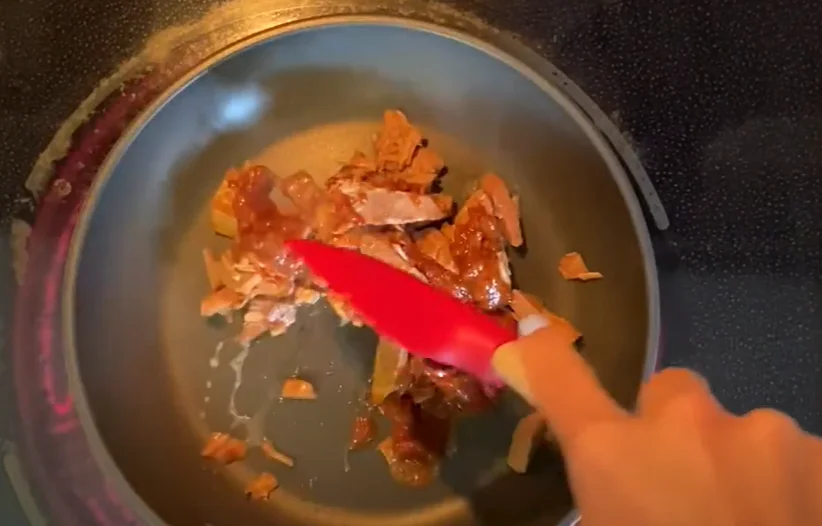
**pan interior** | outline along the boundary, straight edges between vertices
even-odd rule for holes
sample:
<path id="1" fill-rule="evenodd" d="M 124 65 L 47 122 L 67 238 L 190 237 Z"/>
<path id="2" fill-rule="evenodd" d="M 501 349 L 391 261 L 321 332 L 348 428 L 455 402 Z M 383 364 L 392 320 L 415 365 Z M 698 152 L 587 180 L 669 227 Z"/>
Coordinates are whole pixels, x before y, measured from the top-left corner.
<path id="1" fill-rule="evenodd" d="M 222 243 L 209 229 L 207 204 L 226 170 L 251 158 L 283 175 L 303 168 L 323 180 L 357 148 L 367 151 L 383 109 L 400 107 L 421 130 L 450 166 L 444 189 L 461 200 L 484 170 L 500 173 L 520 196 L 528 251 L 513 255 L 514 273 L 521 288 L 542 297 L 551 309 L 573 321 L 585 333 L 585 353 L 614 397 L 628 405 L 634 398 L 645 363 L 649 319 L 645 265 L 638 235 L 624 196 L 594 143 L 558 101 L 520 70 L 491 53 L 444 34 L 390 23 L 328 24 L 278 35 L 223 59 L 171 97 L 132 138 L 93 197 L 78 254 L 73 302 L 76 363 L 96 433 L 131 487 L 166 523 L 226 525 L 299 524 L 549 524 L 559 522 L 572 508 L 559 456 L 549 448 L 539 454 L 532 473 L 520 477 L 506 472 L 504 460 L 513 425 L 526 410 L 513 396 L 505 398 L 494 413 L 458 425 L 456 453 L 444 462 L 438 482 L 420 490 L 394 484 L 378 452 L 370 450 L 345 457 L 344 453 L 355 411 L 367 385 L 376 339 L 368 329 L 343 328 L 324 304 L 305 310 L 286 335 L 257 342 L 239 365 L 240 349 L 230 341 L 238 326 L 199 318 L 199 301 L 208 288 L 200 251 Z M 222 469 L 200 460 L 199 451 L 210 432 L 230 429 L 230 395 L 241 373 L 234 404 L 239 414 L 266 414 L 256 430 L 297 460 L 293 470 L 251 454 L 248 460 Z M 314 382 L 320 396 L 316 402 L 275 401 L 266 409 L 267 394 L 295 371 Z M 555 267 L 562 254 L 578 250 L 606 279 L 586 285 L 562 281 Z M 269 503 L 247 502 L 241 489 L 250 478 L 263 469 L 275 473 L 282 485 Z"/>

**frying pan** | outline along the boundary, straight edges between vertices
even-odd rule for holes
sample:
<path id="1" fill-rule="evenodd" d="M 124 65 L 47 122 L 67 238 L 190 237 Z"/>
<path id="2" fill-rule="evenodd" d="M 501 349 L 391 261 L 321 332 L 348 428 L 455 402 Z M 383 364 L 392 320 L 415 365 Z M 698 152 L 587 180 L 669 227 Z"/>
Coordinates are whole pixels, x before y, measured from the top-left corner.
<path id="1" fill-rule="evenodd" d="M 202 248 L 222 246 L 209 227 L 207 205 L 226 169 L 252 159 L 283 175 L 304 168 L 321 181 L 356 149 L 367 150 L 384 108 L 401 108 L 448 163 L 443 190 L 462 199 L 483 171 L 497 171 L 520 196 L 527 249 L 510 255 L 517 286 L 544 299 L 550 309 L 573 321 L 585 334 L 583 352 L 612 396 L 630 407 L 642 380 L 654 368 L 658 335 L 658 294 L 647 229 L 630 184 L 616 158 L 588 121 L 545 77 L 532 56 L 528 64 L 471 37 L 440 27 L 390 18 L 342 17 L 296 23 L 253 38 L 224 51 L 171 89 L 127 132 L 106 163 L 89 199 L 72 245 L 64 294 L 66 340 L 71 387 L 96 460 L 136 512 L 148 523 L 183 525 L 370 525 L 570 524 L 577 522 L 558 451 L 542 449 L 526 476 L 508 472 L 504 460 L 514 424 L 528 409 L 513 396 L 504 396 L 490 413 L 458 422 L 454 451 L 443 463 L 437 481 L 420 490 L 397 485 L 377 451 L 344 454 L 355 412 L 366 388 L 378 338 L 369 330 L 342 326 L 324 304 L 303 312 L 286 335 L 257 342 L 246 353 L 230 340 L 238 327 L 199 317 L 198 304 L 208 286 L 201 259 Z M 252 453 L 246 461 L 225 467 L 208 463 L 198 454 L 212 431 L 228 431 L 254 439 L 265 436 L 297 461 L 291 470 Z M 560 256 L 578 250 L 606 279 L 585 285 L 563 281 L 555 268 Z M 275 396 L 283 379 L 297 372 L 314 383 L 320 397 L 314 402 L 278 401 Z M 246 501 L 244 484 L 261 471 L 274 472 L 282 485 L 268 502 Z"/>

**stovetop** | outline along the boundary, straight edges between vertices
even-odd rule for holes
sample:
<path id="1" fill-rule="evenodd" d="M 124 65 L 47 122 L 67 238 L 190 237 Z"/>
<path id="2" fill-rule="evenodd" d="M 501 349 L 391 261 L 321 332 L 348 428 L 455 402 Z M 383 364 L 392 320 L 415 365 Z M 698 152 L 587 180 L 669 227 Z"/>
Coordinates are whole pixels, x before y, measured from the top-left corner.
<path id="1" fill-rule="evenodd" d="M 546 56 L 600 106 L 631 144 L 649 175 L 671 222 L 669 229 L 655 234 L 663 303 L 663 364 L 691 367 L 706 376 L 720 401 L 736 413 L 767 405 L 788 412 L 810 431 L 822 433 L 820 399 L 822 360 L 822 174 L 822 57 L 817 52 L 821 45 L 822 4 L 813 1 L 703 0 L 580 0 L 572 3 L 561 0 L 448 0 L 447 5 L 516 34 Z M 2 236 L 8 236 L 10 217 L 32 218 L 32 201 L 22 184 L 60 126 L 95 88 L 159 30 L 198 19 L 219 1 L 186 0 L 142 2 L 85 0 L 70 3 L 45 0 L 4 4 L 0 9 L 0 202 L 5 221 Z M 41 524 L 48 514 L 54 524 L 70 523 L 44 503 L 44 488 L 27 486 L 33 479 L 29 463 L 64 458 L 25 450 L 24 423 L 16 412 L 11 345 L 6 345 L 0 358 L 0 507 L 8 524 Z M 13 289 L 8 240 L 0 242 L 0 291 Z M 0 305 L 0 331 L 7 341 L 11 326 L 11 302 Z M 32 413 L 23 416 L 37 423 L 53 416 Z M 34 168 L 49 173 L 48 161 Z"/>

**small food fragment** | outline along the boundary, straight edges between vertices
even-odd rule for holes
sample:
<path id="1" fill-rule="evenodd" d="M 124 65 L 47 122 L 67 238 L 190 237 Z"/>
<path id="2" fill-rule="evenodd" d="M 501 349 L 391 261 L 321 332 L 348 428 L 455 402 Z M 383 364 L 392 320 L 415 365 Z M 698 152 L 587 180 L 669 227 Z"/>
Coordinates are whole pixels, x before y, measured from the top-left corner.
<path id="1" fill-rule="evenodd" d="M 545 422 L 539 413 L 535 412 L 521 419 L 517 425 L 513 434 L 511 443 L 507 459 L 507 463 L 512 470 L 518 473 L 525 473 L 532 456 L 538 445 L 544 441 L 545 434 L 547 430 Z"/>
<path id="2" fill-rule="evenodd" d="M 348 162 L 346 167 L 357 170 L 357 175 L 363 176 L 377 171 L 376 162 L 368 157 L 363 151 L 356 150 Z"/>
<path id="3" fill-rule="evenodd" d="M 374 146 L 376 154 L 376 167 L 379 171 L 390 172 L 396 172 L 404 169 L 409 166 L 418 146 L 422 143 L 422 137 L 419 131 L 411 125 L 405 115 L 397 110 L 386 110 L 383 115 L 383 125 L 374 142 Z"/>
<path id="4" fill-rule="evenodd" d="M 313 386 L 310 382 L 300 379 L 291 377 L 285 380 L 282 387 L 281 397 L 285 399 L 313 400 L 317 398 L 317 396 Z"/>
<path id="5" fill-rule="evenodd" d="M 410 184 L 418 186 L 424 190 L 428 190 L 444 169 L 445 164 L 442 158 L 429 148 L 420 148 L 414 157 L 409 168 L 401 174 L 401 177 Z"/>
<path id="6" fill-rule="evenodd" d="M 363 224 L 363 220 L 354 209 L 348 196 L 336 188 L 328 188 L 326 198 L 316 211 L 315 216 L 315 227 L 317 234 L 317 238 L 322 241 L 328 241 L 336 235 L 340 235 Z"/>
<path id="7" fill-rule="evenodd" d="M 247 345 L 266 332 L 282 332 L 296 321 L 296 306 L 293 302 L 259 297 L 250 301 L 243 318 L 243 329 L 237 339 L 240 344 Z"/>
<path id="8" fill-rule="evenodd" d="M 201 302 L 201 307 L 200 312 L 202 317 L 209 317 L 217 314 L 226 315 L 231 311 L 240 307 L 245 303 L 243 296 L 228 287 L 221 287 L 204 298 Z"/>
<path id="9" fill-rule="evenodd" d="M 294 467 L 294 459 L 277 450 L 269 440 L 263 440 L 260 447 L 264 455 L 269 459 L 283 464 L 289 467 Z"/>
<path id="10" fill-rule="evenodd" d="M 460 275 L 456 272 L 452 272 L 421 250 L 417 243 L 407 242 L 403 242 L 403 251 L 414 265 L 422 274 L 425 280 L 434 287 L 445 291 L 455 298 L 461 301 L 468 302 L 472 300 L 471 293 L 468 287 Z"/>
<path id="11" fill-rule="evenodd" d="M 271 198 L 276 178 L 267 167 L 252 164 L 242 169 L 231 184 L 235 192 L 233 204 L 234 214 L 237 220 L 237 239 L 233 248 L 234 254 L 245 258 L 256 266 L 257 271 L 295 278 L 301 268 L 301 263 L 283 249 L 283 243 L 290 239 L 302 239 L 312 234 L 312 226 L 298 215 L 283 214 Z"/>
<path id="12" fill-rule="evenodd" d="M 364 224 L 378 226 L 411 224 L 431 222 L 440 220 L 450 215 L 453 205 L 453 200 L 447 196 L 433 194 L 423 195 L 410 192 L 390 190 L 382 188 L 370 188 L 364 185 L 350 184 L 343 184 L 339 190 L 350 198 L 354 211 L 361 217 Z"/>
<path id="13" fill-rule="evenodd" d="M 253 297 L 261 296 L 265 296 L 271 299 L 278 298 L 288 298 L 294 290 L 295 284 L 293 280 L 283 276 L 275 276 L 265 275 L 259 280 L 251 280 L 256 283 L 247 294 Z"/>
<path id="14" fill-rule="evenodd" d="M 326 298 L 333 311 L 335 312 L 340 319 L 341 325 L 346 325 L 350 323 L 356 327 L 360 327 L 363 326 L 363 322 L 356 315 L 343 298 L 332 293 L 326 293 Z"/>
<path id="15" fill-rule="evenodd" d="M 487 194 L 481 189 L 473 192 L 455 218 L 454 231 L 454 240 L 451 245 L 452 253 L 462 280 L 468 287 L 475 303 L 484 310 L 492 311 L 505 307 L 510 300 L 511 283 L 503 236 L 500 230 L 500 222 L 493 214 L 493 206 Z"/>
<path id="16" fill-rule="evenodd" d="M 221 286 L 225 284 L 222 276 L 223 272 L 222 264 L 216 260 L 212 252 L 208 249 L 203 249 L 203 255 L 207 277 L 212 291 L 218 290 Z"/>
<path id="17" fill-rule="evenodd" d="M 265 500 L 269 499 L 270 495 L 279 485 L 277 479 L 271 473 L 264 472 L 250 482 L 246 487 L 245 492 L 248 497 L 253 500 Z"/>
<path id="18" fill-rule="evenodd" d="M 424 276 L 409 261 L 408 257 L 404 252 L 401 246 L 393 244 L 388 234 L 366 234 L 361 235 L 359 239 L 359 250 L 364 254 L 381 261 L 407 273 L 411 274 L 420 279 L 424 280 Z"/>
<path id="19" fill-rule="evenodd" d="M 539 315 L 546 318 L 550 326 L 565 333 L 568 344 L 572 344 L 581 338 L 582 334 L 567 320 L 545 309 L 540 301 L 534 296 L 515 290 L 512 295 L 510 306 L 514 313 L 514 317 L 519 321 L 531 315 Z"/>
<path id="20" fill-rule="evenodd" d="M 217 234 L 234 239 L 237 235 L 237 220 L 234 214 L 233 204 L 236 194 L 236 192 L 232 185 L 238 175 L 236 171 L 230 170 L 226 175 L 212 199 L 210 205 L 210 217 L 212 228 Z"/>
<path id="21" fill-rule="evenodd" d="M 442 414 L 437 410 L 434 399 L 426 406 L 414 404 L 412 397 L 395 392 L 388 396 L 379 408 L 391 424 L 391 432 L 390 441 L 384 441 L 378 446 L 382 452 L 390 466 L 392 475 L 397 481 L 410 486 L 421 486 L 426 484 L 435 476 L 440 459 L 444 456 L 452 426 L 452 416 L 447 407 L 440 406 Z"/>
<path id="22" fill-rule="evenodd" d="M 453 368 L 430 362 L 421 370 L 421 375 L 436 388 L 437 394 L 436 404 L 440 406 L 434 413 L 440 415 L 455 413 L 468 415 L 481 413 L 492 406 L 491 395 L 496 394 L 486 390 L 486 386 L 477 378 Z"/>
<path id="23" fill-rule="evenodd" d="M 320 292 L 311 288 L 305 287 L 298 287 L 295 293 L 295 303 L 298 305 L 312 305 L 316 303 L 321 297 Z"/>
<path id="24" fill-rule="evenodd" d="M 285 178 L 280 181 L 278 187 L 283 193 L 295 206 L 301 215 L 307 222 L 314 222 L 314 216 L 318 208 L 325 200 L 325 192 L 315 181 L 311 175 L 304 171 L 299 171 L 292 175 Z"/>
<path id="25" fill-rule="evenodd" d="M 480 188 L 490 197 L 493 204 L 494 215 L 502 221 L 506 239 L 511 246 L 516 247 L 521 246 L 523 242 L 520 219 L 519 201 L 517 197 L 511 195 L 503 180 L 495 174 L 486 174 L 480 180 Z"/>
<path id="26" fill-rule="evenodd" d="M 389 437 L 380 442 L 377 448 L 382 454 L 388 464 L 391 475 L 398 482 L 405 485 L 413 487 L 421 487 L 425 486 L 431 482 L 436 474 L 436 466 L 425 461 L 412 458 L 405 459 L 402 455 L 401 450 L 394 441 L 393 437 Z"/>
<path id="27" fill-rule="evenodd" d="M 602 273 L 589 271 L 581 255 L 575 251 L 567 254 L 561 258 L 559 265 L 559 271 L 563 278 L 567 280 L 573 280 L 586 281 L 600 279 L 603 277 Z"/>
<path id="28" fill-rule="evenodd" d="M 359 416 L 355 419 L 351 438 L 349 444 L 349 450 L 355 450 L 360 449 L 372 442 L 377 432 L 376 423 L 370 415 L 363 416 Z"/>
<path id="29" fill-rule="evenodd" d="M 201 452 L 203 457 L 212 459 L 224 464 L 227 464 L 244 459 L 247 452 L 247 446 L 245 442 L 234 438 L 225 433 L 213 433 Z"/>
<path id="30" fill-rule="evenodd" d="M 377 347 L 371 380 L 370 395 L 370 402 L 376 406 L 380 405 L 388 395 L 397 390 L 399 386 L 400 377 L 408 361 L 408 356 L 407 352 L 386 340 L 381 337 Z"/>
<path id="31" fill-rule="evenodd" d="M 440 230 L 433 228 L 429 228 L 422 232 L 416 242 L 417 246 L 422 253 L 435 261 L 444 268 L 453 273 L 457 273 L 457 268 L 451 253 L 449 238 Z"/>

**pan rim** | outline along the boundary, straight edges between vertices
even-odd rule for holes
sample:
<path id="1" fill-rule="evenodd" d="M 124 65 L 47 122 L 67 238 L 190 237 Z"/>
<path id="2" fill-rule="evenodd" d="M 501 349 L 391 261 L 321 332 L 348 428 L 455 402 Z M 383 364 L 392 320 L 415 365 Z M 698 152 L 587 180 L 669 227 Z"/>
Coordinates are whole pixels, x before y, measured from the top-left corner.
<path id="1" fill-rule="evenodd" d="M 71 241 L 65 266 L 61 298 L 62 330 L 69 389 L 74 399 L 77 415 L 94 460 L 128 506 L 149 525 L 165 523 L 132 487 L 114 460 L 97 428 L 81 378 L 76 350 L 74 303 L 76 292 L 76 278 L 91 219 L 99 203 L 99 197 L 125 153 L 145 126 L 178 94 L 213 68 L 248 49 L 289 35 L 335 27 L 360 25 L 394 27 L 427 33 L 463 44 L 506 64 L 533 83 L 562 108 L 585 135 L 603 159 L 623 198 L 633 225 L 644 264 L 648 320 L 642 381 L 647 380 L 657 368 L 661 341 L 661 317 L 659 283 L 650 233 L 639 200 L 626 172 L 609 141 L 597 129 L 592 118 L 549 79 L 550 75 L 540 73 L 550 67 L 548 61 L 522 44 L 499 42 L 495 39 L 479 38 L 463 30 L 424 21 L 387 15 L 350 15 L 323 16 L 283 23 L 236 41 L 207 58 L 169 87 L 129 125 L 103 162 L 88 192 Z M 576 526 L 580 520 L 578 510 L 573 508 L 558 522 L 556 526 Z"/>

